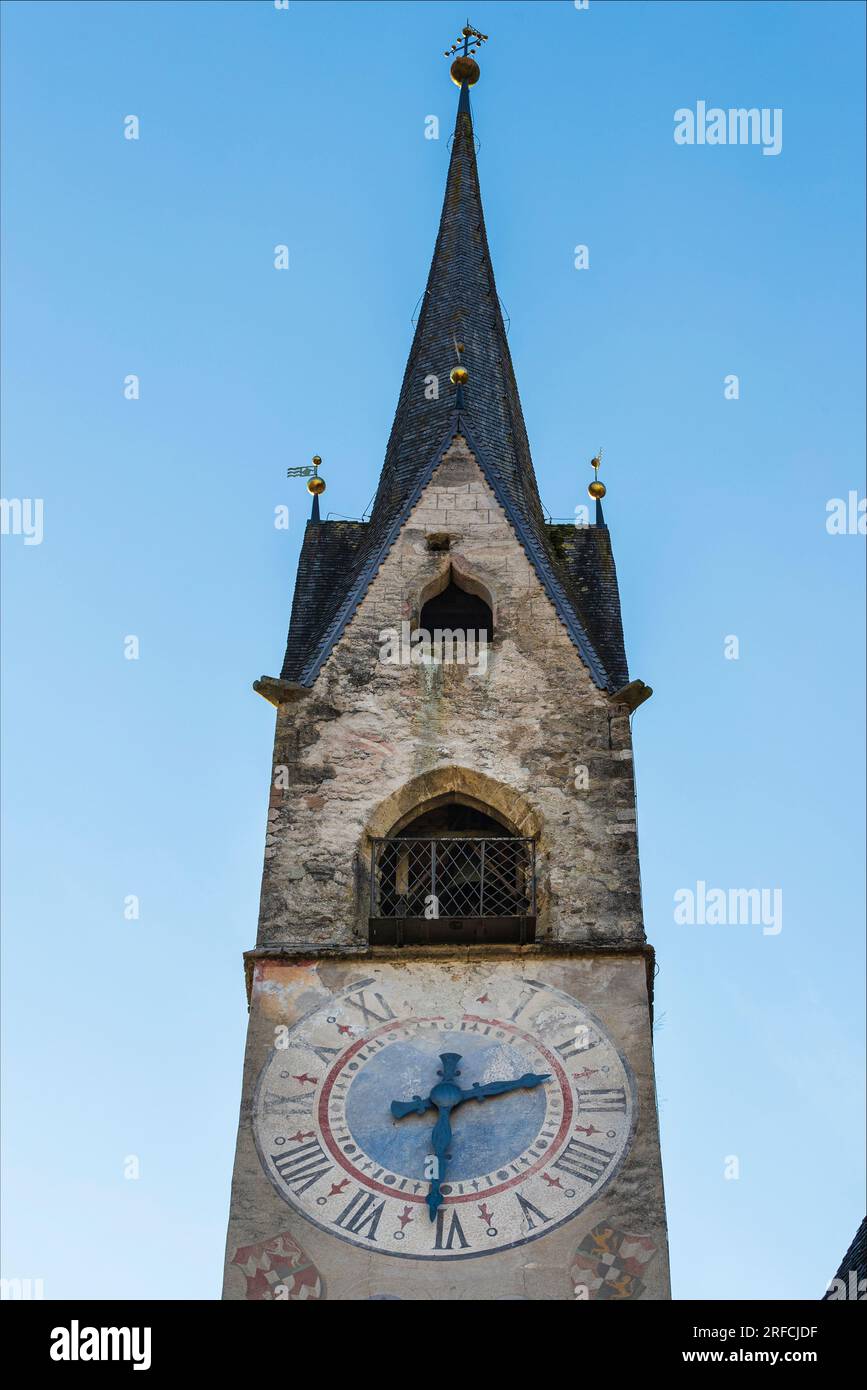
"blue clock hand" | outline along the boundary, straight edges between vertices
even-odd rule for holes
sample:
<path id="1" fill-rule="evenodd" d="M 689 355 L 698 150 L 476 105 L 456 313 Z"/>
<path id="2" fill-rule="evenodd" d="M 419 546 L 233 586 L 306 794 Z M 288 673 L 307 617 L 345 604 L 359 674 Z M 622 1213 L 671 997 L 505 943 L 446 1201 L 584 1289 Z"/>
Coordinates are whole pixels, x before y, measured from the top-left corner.
<path id="1" fill-rule="evenodd" d="M 440 1189 L 441 1180 L 444 1176 L 449 1147 L 452 1137 L 449 1108 L 442 1108 L 432 1133 L 432 1146 L 437 1165 L 437 1176 L 431 1179 L 429 1191 L 425 1200 L 428 1206 L 431 1221 L 435 1221 L 437 1211 L 443 1200 Z"/>
<path id="2" fill-rule="evenodd" d="M 518 1089 L 535 1087 L 550 1079 L 550 1074 L 527 1073 L 516 1079 L 489 1083 L 485 1085 L 474 1084 L 469 1090 L 463 1090 L 457 1085 L 458 1067 L 461 1058 L 459 1054 L 441 1054 L 442 1069 L 438 1074 L 442 1079 L 432 1089 L 428 1098 L 424 1099 L 417 1095 L 407 1102 L 395 1101 L 391 1102 L 391 1111 L 396 1120 L 412 1113 L 422 1114 L 434 1106 L 439 1112 L 431 1139 L 437 1174 L 431 1178 L 429 1191 L 426 1200 L 432 1222 L 443 1201 L 441 1191 L 452 1133 L 449 1112 L 467 1100 L 483 1101 L 489 1097 Z"/>
<path id="3" fill-rule="evenodd" d="M 431 1108 L 431 1103 L 430 1099 L 423 1099 L 419 1096 L 414 1096 L 412 1100 L 408 1102 L 393 1101 L 390 1108 L 394 1117 L 398 1119 L 402 1118 L 411 1113 L 423 1114 L 427 1109 Z"/>
<path id="4" fill-rule="evenodd" d="M 476 1100 L 481 1101 L 491 1096 L 522 1088 L 532 1088 L 552 1078 L 550 1074 L 539 1074 L 527 1073 L 516 1079 L 490 1083 L 483 1085 L 476 1083 L 468 1090 L 462 1091 L 462 1100 Z"/>
<path id="5" fill-rule="evenodd" d="M 430 1188 L 426 1199 L 431 1221 L 435 1221 L 437 1211 L 443 1200 L 440 1189 L 444 1176 L 452 1134 L 450 1122 L 450 1111 L 462 1102 L 464 1094 L 454 1079 L 459 1075 L 458 1066 L 461 1059 L 459 1054 L 441 1054 L 442 1070 L 438 1073 L 442 1079 L 431 1091 L 429 1100 L 440 1112 L 432 1133 L 432 1147 L 436 1162 L 436 1176 L 431 1179 Z"/>

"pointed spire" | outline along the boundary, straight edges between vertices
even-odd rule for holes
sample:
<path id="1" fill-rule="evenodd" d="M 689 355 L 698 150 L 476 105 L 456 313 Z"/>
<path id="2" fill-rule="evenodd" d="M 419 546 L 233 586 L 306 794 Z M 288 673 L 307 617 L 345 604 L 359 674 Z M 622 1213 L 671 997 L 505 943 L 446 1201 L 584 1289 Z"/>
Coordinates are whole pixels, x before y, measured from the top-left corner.
<path id="1" fill-rule="evenodd" d="M 571 543 L 582 532 L 564 538 L 561 527 L 547 524 L 540 500 L 488 245 L 479 184 L 470 89 L 481 75 L 474 56 L 486 37 L 468 25 L 446 56 L 453 57 L 450 76 L 460 90 L 445 192 L 436 243 L 369 523 L 323 523 L 308 534 L 321 572 L 329 572 L 328 582 L 312 586 L 312 558 L 302 555 L 283 676 L 310 685 L 362 599 L 411 510 L 457 433 L 463 435 L 597 687 L 608 690 L 623 684 L 622 635 L 610 637 L 610 613 L 619 611 L 615 594 L 605 592 L 598 615 L 586 595 L 596 592 L 596 562 L 582 550 L 573 556 Z M 599 538 L 607 535 L 598 509 Z M 600 639 L 607 652 L 604 659 L 596 648 Z M 613 577 L 613 563 L 607 562 L 606 574 Z"/>
<path id="2" fill-rule="evenodd" d="M 503 488 L 523 517 L 541 527 L 544 523 L 503 317 L 494 279 L 483 214 L 469 92 L 480 76 L 474 56 L 485 37 L 468 25 L 446 56 L 461 50 L 451 65 L 451 75 L 460 92 L 445 192 L 437 238 L 372 513 L 374 521 L 386 513 L 393 516 L 447 436 L 465 424 L 496 466 Z M 465 344 L 461 362 L 467 373 L 466 384 L 450 381 L 455 341 Z"/>

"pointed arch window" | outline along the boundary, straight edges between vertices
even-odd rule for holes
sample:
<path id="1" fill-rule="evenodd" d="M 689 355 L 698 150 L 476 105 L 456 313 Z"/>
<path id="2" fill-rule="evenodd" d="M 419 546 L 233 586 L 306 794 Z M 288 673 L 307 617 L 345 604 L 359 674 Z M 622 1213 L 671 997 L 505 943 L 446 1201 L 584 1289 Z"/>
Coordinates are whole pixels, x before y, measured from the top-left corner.
<path id="1" fill-rule="evenodd" d="M 482 632 L 486 644 L 490 643 L 493 633 L 493 614 L 490 606 L 481 595 L 462 586 L 455 574 L 454 569 L 450 569 L 448 581 L 444 588 L 425 602 L 421 608 L 419 626 L 429 632 L 444 631 L 471 633 L 477 643 Z"/>

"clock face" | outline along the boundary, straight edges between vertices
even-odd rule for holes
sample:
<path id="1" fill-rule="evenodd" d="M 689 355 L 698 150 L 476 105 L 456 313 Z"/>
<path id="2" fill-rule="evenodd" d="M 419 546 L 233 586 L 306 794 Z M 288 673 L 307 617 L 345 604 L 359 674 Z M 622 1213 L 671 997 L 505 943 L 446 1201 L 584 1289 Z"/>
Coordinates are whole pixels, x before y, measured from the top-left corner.
<path id="1" fill-rule="evenodd" d="M 437 966 L 435 973 L 388 967 L 335 993 L 292 1027 L 275 1029 L 276 1045 L 262 1072 L 254 1103 L 253 1128 L 262 1164 L 279 1194 L 308 1220 L 334 1236 L 376 1253 L 415 1259 L 454 1259 L 481 1256 L 537 1239 L 579 1213 L 613 1177 L 628 1152 L 638 1111 L 632 1072 L 598 1019 L 574 998 L 539 981 L 504 972 L 460 972 Z M 431 1102 L 395 1118 L 391 1102 L 427 1102 L 443 1067 L 440 1054 L 458 1054 L 456 1086 L 464 1097 L 447 1112 L 452 1134 L 439 1174 L 441 1203 L 430 1217 L 431 1177 L 437 1174 L 433 1129 L 444 1112 Z M 438 1097 L 454 1098 L 455 1090 L 440 1086 Z M 488 1091 L 481 1100 L 472 1092 L 475 1086 Z"/>

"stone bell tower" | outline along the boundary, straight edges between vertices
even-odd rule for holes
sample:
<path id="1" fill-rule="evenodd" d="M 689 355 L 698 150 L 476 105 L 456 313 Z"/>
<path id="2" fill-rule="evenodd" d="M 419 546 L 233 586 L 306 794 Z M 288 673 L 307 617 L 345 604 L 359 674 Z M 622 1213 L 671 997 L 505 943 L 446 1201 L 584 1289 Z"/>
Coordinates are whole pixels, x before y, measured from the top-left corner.
<path id="1" fill-rule="evenodd" d="M 225 1299 L 573 1300 L 669 1298 L 667 1244 L 651 1038 L 653 955 L 643 930 L 629 715 L 651 692 L 627 673 L 612 545 L 600 508 L 605 486 L 594 480 L 595 525 L 551 524 L 543 513 L 494 279 L 481 203 L 470 100 L 482 36 L 468 26 L 449 56 L 460 95 L 443 207 L 431 268 L 369 522 L 320 519 L 318 460 L 281 674 L 254 683 L 277 711 L 258 937 L 246 958 L 250 1012 L 224 1281 Z"/>

